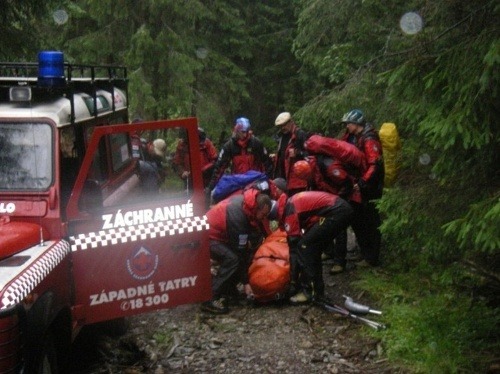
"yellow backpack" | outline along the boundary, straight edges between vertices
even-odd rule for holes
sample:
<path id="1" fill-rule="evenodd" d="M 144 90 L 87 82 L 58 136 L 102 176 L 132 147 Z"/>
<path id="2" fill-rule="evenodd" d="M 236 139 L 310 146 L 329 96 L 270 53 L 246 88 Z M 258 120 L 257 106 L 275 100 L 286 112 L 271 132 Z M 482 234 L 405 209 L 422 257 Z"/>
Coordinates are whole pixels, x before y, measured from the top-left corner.
<path id="1" fill-rule="evenodd" d="M 398 171 L 400 158 L 401 144 L 396 125 L 393 123 L 383 123 L 379 131 L 379 135 L 381 142 L 383 151 L 385 172 L 384 187 L 388 187 L 392 186 L 396 179 Z"/>

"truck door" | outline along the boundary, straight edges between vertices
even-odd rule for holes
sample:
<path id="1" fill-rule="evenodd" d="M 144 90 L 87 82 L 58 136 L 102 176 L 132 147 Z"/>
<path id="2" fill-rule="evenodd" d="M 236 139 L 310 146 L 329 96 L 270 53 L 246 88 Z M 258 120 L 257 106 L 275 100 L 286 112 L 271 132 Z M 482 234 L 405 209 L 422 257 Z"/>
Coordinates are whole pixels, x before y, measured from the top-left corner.
<path id="1" fill-rule="evenodd" d="M 68 226 L 73 262 L 74 294 L 74 316 L 82 325 L 190 303 L 205 301 L 211 299 L 211 280 L 208 235 L 198 141 L 197 122 L 193 117 L 187 119 L 98 127 L 93 132 L 67 207 Z M 164 139 L 167 151 L 174 150 L 180 131 L 189 139 L 189 157 L 192 174 L 189 185 L 185 184 L 172 169 L 167 155 L 162 169 L 165 174 L 159 191 L 144 187 L 140 169 L 141 163 L 132 153 L 132 139 L 143 136 L 149 137 L 146 141 Z"/>

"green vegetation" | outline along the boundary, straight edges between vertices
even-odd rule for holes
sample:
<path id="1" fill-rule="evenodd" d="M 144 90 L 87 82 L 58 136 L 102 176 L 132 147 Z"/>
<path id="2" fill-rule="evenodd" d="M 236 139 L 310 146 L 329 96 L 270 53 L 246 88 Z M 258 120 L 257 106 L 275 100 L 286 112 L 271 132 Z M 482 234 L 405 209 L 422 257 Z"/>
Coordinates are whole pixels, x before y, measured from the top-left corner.
<path id="1" fill-rule="evenodd" d="M 389 358 L 421 373 L 487 372 L 488 367 L 500 347 L 498 340 L 498 311 L 487 306 L 484 300 L 471 300 L 468 295 L 460 294 L 452 284 L 445 286 L 443 280 L 455 278 L 451 273 L 462 272 L 453 265 L 444 275 L 418 273 L 418 279 L 415 272 L 394 274 L 376 271 L 365 273 L 356 286 L 377 296 L 384 311 L 383 317 L 389 328 L 381 332 L 373 333 L 382 338 L 386 353 Z"/>
<path id="2" fill-rule="evenodd" d="M 234 118 L 241 115 L 249 117 L 257 135 L 273 150 L 274 119 L 283 109 L 292 112 L 301 127 L 335 136 L 341 129 L 336 123 L 348 109 L 359 106 L 373 123 L 396 122 L 402 138 L 403 150 L 398 181 L 378 203 L 383 216 L 384 272 L 369 273 L 359 284 L 382 303 L 392 327 L 382 335 L 388 356 L 419 372 L 484 372 L 498 350 L 499 333 L 500 203 L 500 94 L 500 43 L 498 23 L 500 6 L 495 0 L 429 2 L 421 0 L 362 0 L 230 1 L 170 0 L 130 2 L 102 0 L 52 1 L 40 2 L 25 0 L 4 7 L 0 37 L 2 59 L 35 61 L 39 49 L 64 50 L 67 61 L 83 63 L 117 63 L 129 66 L 132 115 L 152 119 L 195 116 L 214 141 L 224 129 L 229 132 Z M 68 20 L 54 15 L 61 9 L 67 12 Z M 14 38 L 22 48 L 12 49 Z"/>

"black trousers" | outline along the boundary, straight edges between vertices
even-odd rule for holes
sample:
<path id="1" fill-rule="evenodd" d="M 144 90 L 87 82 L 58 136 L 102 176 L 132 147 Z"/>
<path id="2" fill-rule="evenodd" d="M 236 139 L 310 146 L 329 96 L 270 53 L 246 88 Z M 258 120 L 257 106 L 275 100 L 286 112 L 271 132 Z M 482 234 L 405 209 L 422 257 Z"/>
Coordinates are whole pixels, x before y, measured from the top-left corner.
<path id="1" fill-rule="evenodd" d="M 372 201 L 360 204 L 356 203 L 351 203 L 354 209 L 354 213 L 351 226 L 354 232 L 363 257 L 367 262 L 374 266 L 378 265 L 379 261 L 381 242 L 381 235 L 380 231 L 381 219 L 375 203 Z"/>
<path id="2" fill-rule="evenodd" d="M 246 271 L 246 260 L 244 251 L 233 250 L 230 246 L 224 243 L 215 241 L 210 241 L 210 253 L 212 259 L 218 262 L 219 266 L 217 273 L 213 276 L 212 283 L 212 289 L 213 299 L 217 299 L 224 296 L 228 296 L 235 293 L 237 284 L 243 279 L 242 271 Z"/>
<path id="3" fill-rule="evenodd" d="M 334 243 L 330 244 L 333 248 L 332 255 L 334 264 L 340 265 L 345 268 L 346 264 L 347 248 L 348 240 L 348 236 L 347 229 L 340 232 L 335 239 Z"/>
<path id="4" fill-rule="evenodd" d="M 305 233 L 297 245 L 297 250 L 299 263 L 302 269 L 301 281 L 303 290 L 317 297 L 322 297 L 324 294 L 324 283 L 322 273 L 322 264 L 321 255 L 324 248 L 336 237 L 343 231 L 347 229 L 351 221 L 353 210 L 347 201 L 339 200 L 332 214 L 322 218 Z"/>

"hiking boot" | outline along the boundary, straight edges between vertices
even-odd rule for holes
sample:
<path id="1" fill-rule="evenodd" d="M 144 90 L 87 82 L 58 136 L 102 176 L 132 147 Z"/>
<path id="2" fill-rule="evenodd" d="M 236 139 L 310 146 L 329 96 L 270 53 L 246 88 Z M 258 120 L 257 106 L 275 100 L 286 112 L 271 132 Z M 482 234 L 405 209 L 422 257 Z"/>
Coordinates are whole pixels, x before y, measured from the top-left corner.
<path id="1" fill-rule="evenodd" d="M 225 314 L 229 312 L 229 310 L 227 306 L 224 298 L 218 298 L 220 299 L 209 300 L 211 301 L 203 302 L 201 305 L 201 310 L 207 312 L 215 314 Z"/>
<path id="2" fill-rule="evenodd" d="M 362 257 L 359 248 L 355 247 L 351 249 L 348 249 L 346 256 L 346 259 L 349 261 L 358 261 L 362 260 Z"/>
<path id="3" fill-rule="evenodd" d="M 310 302 L 311 300 L 311 298 L 307 296 L 304 292 L 300 292 L 290 298 L 289 301 L 293 304 L 305 304 Z"/>
<path id="4" fill-rule="evenodd" d="M 297 294 L 298 292 L 298 288 L 295 283 L 292 282 L 289 287 L 284 296 L 287 300 L 288 299 L 293 296 Z"/>
<path id="5" fill-rule="evenodd" d="M 335 275 L 335 274 L 339 274 L 343 272 L 344 272 L 344 267 L 338 264 L 334 264 L 330 271 L 330 274 Z"/>
<path id="6" fill-rule="evenodd" d="M 356 267 L 361 268 L 368 268 L 373 266 L 369 263 L 369 262 L 365 260 L 360 260 L 362 261 L 356 262 Z"/>
<path id="7" fill-rule="evenodd" d="M 324 261 L 332 259 L 332 256 L 326 253 L 322 253 L 321 258 L 322 261 Z"/>

